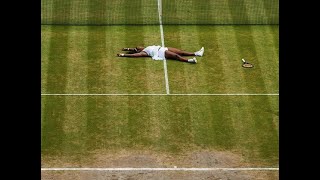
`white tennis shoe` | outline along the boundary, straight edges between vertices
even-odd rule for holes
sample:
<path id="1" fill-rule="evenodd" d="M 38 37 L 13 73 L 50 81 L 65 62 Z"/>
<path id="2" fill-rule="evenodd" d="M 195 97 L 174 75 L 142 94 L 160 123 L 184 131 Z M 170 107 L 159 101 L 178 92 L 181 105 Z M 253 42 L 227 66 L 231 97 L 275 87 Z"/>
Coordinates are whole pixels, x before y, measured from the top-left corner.
<path id="1" fill-rule="evenodd" d="M 188 63 L 195 63 L 193 64 L 197 63 L 197 59 L 195 57 L 191 59 L 188 59 Z"/>
<path id="2" fill-rule="evenodd" d="M 198 56 L 203 56 L 204 51 L 204 47 L 202 47 L 199 51 L 195 52 L 195 55 Z"/>

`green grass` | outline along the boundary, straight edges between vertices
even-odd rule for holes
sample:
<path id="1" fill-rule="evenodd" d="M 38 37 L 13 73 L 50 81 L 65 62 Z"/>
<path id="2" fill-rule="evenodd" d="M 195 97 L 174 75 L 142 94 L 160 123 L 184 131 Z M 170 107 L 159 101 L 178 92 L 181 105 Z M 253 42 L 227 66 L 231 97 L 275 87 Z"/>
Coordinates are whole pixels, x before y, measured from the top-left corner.
<path id="1" fill-rule="evenodd" d="M 231 0 L 214 0 L 210 1 L 206 0 L 178 0 L 174 1 L 170 0 L 163 0 L 163 24 L 197 24 L 248 24 L 278 24 L 279 20 L 279 0 L 239 0 L 235 1 Z"/>
<path id="2" fill-rule="evenodd" d="M 138 45 L 145 45 L 160 44 L 159 26 L 115 26 L 103 27 L 91 26 L 87 27 L 79 26 L 42 26 L 42 93 L 165 93 L 165 83 L 162 61 L 154 61 L 149 58 L 143 58 L 133 59 L 116 57 L 116 53 L 119 53 L 122 47 L 134 47 Z M 278 26 L 170 26 L 164 26 L 165 40 L 165 46 L 181 48 L 190 51 L 197 51 L 201 46 L 205 46 L 205 53 L 203 57 L 198 57 L 199 63 L 195 65 L 169 60 L 168 67 L 169 84 L 171 93 L 279 93 L 279 59 Z M 241 58 L 245 58 L 256 66 L 252 69 L 242 69 L 241 64 Z"/>
<path id="3" fill-rule="evenodd" d="M 116 0 L 118 1 L 110 0 L 41 0 L 41 20 L 42 24 L 56 24 L 111 25 L 145 24 L 143 25 L 159 24 L 158 13 L 158 4 L 157 0 Z M 162 0 L 162 16 L 164 24 L 279 24 L 279 0 L 239 0 L 235 1 L 231 0 L 174 0 Z"/>
<path id="4" fill-rule="evenodd" d="M 89 158 L 99 152 L 115 152 L 125 149 L 129 151 L 140 150 L 147 150 L 152 152 L 181 154 L 201 149 L 233 152 L 241 156 L 248 164 L 260 166 L 278 166 L 278 146 L 279 96 L 273 96 L 42 96 L 41 130 L 42 134 L 41 151 L 46 165 L 50 165 L 50 158 L 57 158 L 64 162 L 69 160 L 59 157 L 73 157 L 76 162 L 84 157 Z M 149 58 L 132 59 L 116 57 L 122 47 L 133 47 L 140 45 L 161 44 L 159 26 L 42 26 L 41 37 L 41 93 L 50 93 L 162 93 L 166 92 L 162 61 L 154 61 Z M 171 60 L 167 61 L 170 90 L 171 93 L 279 93 L 279 59 L 278 26 L 171 26 L 164 26 L 165 45 L 192 51 L 198 50 L 202 46 L 206 47 L 204 56 L 198 58 L 198 64 L 189 64 Z M 241 58 L 245 58 L 256 66 L 252 69 L 242 69 Z"/>
<path id="5" fill-rule="evenodd" d="M 106 25 L 113 24 L 155 24 L 159 23 L 158 14 L 158 10 L 157 1 L 143 0 L 135 0 L 134 2 L 130 0 L 116 0 L 118 1 L 110 0 L 41 0 L 41 24 L 71 24 L 75 25 L 78 24 L 93 25 L 102 24 Z"/>
<path id="6" fill-rule="evenodd" d="M 171 93 L 279 93 L 279 61 L 278 26 L 172 26 L 164 26 L 165 40 L 165 45 L 171 47 L 175 47 L 190 51 L 198 51 L 203 45 L 205 49 L 204 57 L 197 57 L 199 63 L 195 66 L 175 61 L 168 61 L 168 74 L 170 82 Z M 252 69 L 245 69 L 241 67 L 242 57 L 256 66 Z"/>
<path id="7" fill-rule="evenodd" d="M 89 157 L 94 154 L 97 149 L 101 152 L 128 150 L 145 150 L 166 153 L 184 153 L 199 149 L 229 151 L 242 155 L 246 162 L 262 165 L 277 166 L 278 162 L 278 115 L 279 111 L 278 104 L 278 97 L 213 97 L 195 96 L 191 97 L 169 96 L 134 96 L 80 97 L 55 97 L 47 96 L 42 98 L 43 113 L 42 132 L 42 153 L 43 157 L 58 156 Z"/>
<path id="8" fill-rule="evenodd" d="M 115 55 L 120 52 L 123 47 L 133 47 L 140 45 L 158 44 L 160 40 L 160 36 L 153 35 L 154 32 L 159 32 L 159 26 L 131 26 L 127 27 L 121 26 L 103 27 L 91 26 L 87 27 L 83 26 L 42 26 L 42 85 L 42 93 L 164 93 L 165 82 L 163 76 L 163 61 L 154 62 L 150 58 L 130 59 L 120 58 Z"/>

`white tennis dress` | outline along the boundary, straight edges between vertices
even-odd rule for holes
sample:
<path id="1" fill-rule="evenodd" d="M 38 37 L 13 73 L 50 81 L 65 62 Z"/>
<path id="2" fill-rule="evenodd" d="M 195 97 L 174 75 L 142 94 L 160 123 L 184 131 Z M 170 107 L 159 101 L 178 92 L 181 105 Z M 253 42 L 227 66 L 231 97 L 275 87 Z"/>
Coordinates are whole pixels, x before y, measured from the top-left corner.
<path id="1" fill-rule="evenodd" d="M 153 46 L 149 46 L 142 50 L 142 51 L 146 52 L 149 56 L 151 56 L 153 60 L 164 60 L 165 58 L 165 51 L 169 49 L 168 48 L 154 45 Z"/>

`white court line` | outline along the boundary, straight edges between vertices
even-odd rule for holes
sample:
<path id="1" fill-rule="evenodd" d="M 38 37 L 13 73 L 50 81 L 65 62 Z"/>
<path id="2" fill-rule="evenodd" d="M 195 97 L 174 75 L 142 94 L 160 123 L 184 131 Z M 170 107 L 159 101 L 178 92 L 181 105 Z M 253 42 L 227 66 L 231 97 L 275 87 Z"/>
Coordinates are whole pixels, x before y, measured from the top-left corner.
<path id="1" fill-rule="evenodd" d="M 235 93 L 226 94 L 220 93 L 222 94 L 171 94 L 169 95 L 178 96 L 279 96 L 279 94 L 255 94 L 253 93 L 249 94 L 251 93 L 247 94 Z"/>
<path id="2" fill-rule="evenodd" d="M 41 96 L 279 96 L 279 94 L 253 94 L 255 93 L 249 94 L 234 94 L 230 93 L 232 94 L 41 94 Z"/>
<path id="3" fill-rule="evenodd" d="M 279 168 L 41 168 L 41 171 L 279 171 Z"/>
<path id="4" fill-rule="evenodd" d="M 165 47 L 164 42 L 164 35 L 163 31 L 162 18 L 162 1 L 160 0 L 158 0 L 158 9 L 159 19 L 160 29 L 161 39 L 162 47 Z M 169 85 L 168 75 L 167 70 L 167 66 L 166 59 L 163 60 L 164 64 L 164 70 L 165 78 L 166 90 L 166 94 L 170 94 Z"/>

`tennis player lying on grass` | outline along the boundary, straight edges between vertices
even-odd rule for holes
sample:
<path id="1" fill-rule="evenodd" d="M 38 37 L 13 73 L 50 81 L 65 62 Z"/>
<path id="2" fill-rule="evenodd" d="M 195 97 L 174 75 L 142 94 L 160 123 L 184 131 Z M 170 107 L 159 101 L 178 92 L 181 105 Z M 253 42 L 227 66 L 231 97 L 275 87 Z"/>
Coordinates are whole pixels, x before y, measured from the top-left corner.
<path id="1" fill-rule="evenodd" d="M 153 45 L 154 46 L 143 47 L 139 46 L 135 48 L 123 48 L 122 51 L 131 51 L 127 54 L 122 53 L 116 54 L 120 57 L 152 57 L 152 59 L 156 60 L 160 60 L 169 59 L 178 60 L 184 62 L 193 63 L 197 63 L 197 61 L 195 57 L 191 59 L 188 59 L 181 56 L 203 56 L 204 51 L 204 47 L 202 47 L 199 51 L 195 52 L 189 52 L 181 50 L 176 48 L 168 47 L 164 47 Z"/>

